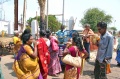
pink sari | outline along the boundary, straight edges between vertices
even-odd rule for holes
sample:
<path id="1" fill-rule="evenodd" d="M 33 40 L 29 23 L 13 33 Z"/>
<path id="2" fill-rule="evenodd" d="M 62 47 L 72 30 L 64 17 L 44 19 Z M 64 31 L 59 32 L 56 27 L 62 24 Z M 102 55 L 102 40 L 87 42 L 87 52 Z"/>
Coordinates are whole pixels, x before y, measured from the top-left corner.
<path id="1" fill-rule="evenodd" d="M 74 67 L 70 65 L 66 64 L 64 76 L 64 79 L 79 79 L 80 72 L 81 68 L 79 67 Z M 74 47 L 73 46 L 69 48 L 70 54 L 74 57 L 76 57 L 76 53 L 78 52 L 76 52 Z M 80 55 L 79 54 L 79 56 L 80 56 Z"/>

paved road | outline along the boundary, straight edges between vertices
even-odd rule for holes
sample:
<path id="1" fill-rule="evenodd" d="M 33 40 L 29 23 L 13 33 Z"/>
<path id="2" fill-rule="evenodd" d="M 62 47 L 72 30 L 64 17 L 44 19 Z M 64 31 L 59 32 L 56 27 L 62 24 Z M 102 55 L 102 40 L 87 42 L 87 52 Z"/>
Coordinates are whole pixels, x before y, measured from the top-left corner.
<path id="1" fill-rule="evenodd" d="M 14 60 L 12 55 L 6 55 L 8 56 L 3 56 L 1 62 L 1 66 L 2 72 L 4 76 L 4 79 L 17 79 L 15 74 L 12 69 L 12 65 Z M 89 63 L 87 61 L 85 64 L 83 75 L 82 74 L 81 79 L 95 79 L 93 78 L 94 76 L 93 77 L 94 63 L 94 59 L 96 58 L 94 58 L 96 54 L 95 53 L 94 51 L 91 56 L 92 57 Z M 111 66 L 112 74 L 111 72 L 108 76 L 108 79 L 120 79 L 120 74 L 119 76 L 120 70 L 120 68 L 116 66 L 116 62 L 115 59 L 116 53 L 114 52 L 112 61 Z M 60 77 L 54 77 L 48 76 L 48 79 L 63 79 L 63 73 L 62 73 L 58 76 Z"/>

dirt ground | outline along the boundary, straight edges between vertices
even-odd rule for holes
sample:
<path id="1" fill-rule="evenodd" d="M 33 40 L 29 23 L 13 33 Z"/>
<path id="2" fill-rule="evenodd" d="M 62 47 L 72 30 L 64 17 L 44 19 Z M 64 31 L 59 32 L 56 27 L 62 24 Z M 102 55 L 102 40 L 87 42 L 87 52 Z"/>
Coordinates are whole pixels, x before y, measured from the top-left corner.
<path id="1" fill-rule="evenodd" d="M 14 61 L 13 56 L 14 55 L 7 55 L 2 57 L 1 65 L 2 69 L 1 67 L 2 71 L 3 75 L 4 75 L 4 79 L 9 79 L 7 78 L 12 79 L 17 79 L 15 74 L 12 69 L 12 65 Z M 94 71 L 93 73 L 94 69 L 94 66 L 96 54 L 96 51 L 92 51 L 94 52 L 91 52 L 91 56 L 89 57 L 91 57 L 90 62 L 85 62 L 85 65 L 83 71 L 83 76 L 82 74 L 80 79 L 94 79 Z M 117 63 L 115 59 L 116 57 L 116 52 L 113 52 L 113 58 L 111 62 L 111 71 L 113 72 L 107 75 L 108 77 L 108 79 L 120 79 L 120 74 L 119 76 L 120 68 L 120 67 L 117 67 L 116 65 Z M 5 44 L 13 41 L 12 38 L 6 37 L 2 37 L 4 38 L 0 37 L 0 41 Z M 48 79 L 63 79 L 63 75 L 65 74 L 61 73 L 59 76 L 59 77 L 48 76 Z"/>
<path id="2" fill-rule="evenodd" d="M 0 37 L 0 42 L 2 42 L 2 44 L 8 44 L 9 42 L 13 42 L 13 41 L 12 37 Z"/>

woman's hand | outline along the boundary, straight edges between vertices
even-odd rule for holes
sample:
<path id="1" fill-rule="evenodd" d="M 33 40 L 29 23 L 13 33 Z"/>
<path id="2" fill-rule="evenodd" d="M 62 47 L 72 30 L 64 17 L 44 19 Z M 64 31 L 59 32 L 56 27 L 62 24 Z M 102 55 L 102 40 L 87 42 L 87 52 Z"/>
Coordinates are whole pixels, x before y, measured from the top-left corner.
<path id="1" fill-rule="evenodd" d="M 67 56 L 65 55 L 69 54 L 69 52 L 68 48 L 65 48 L 63 52 L 63 56 Z"/>
<path id="2" fill-rule="evenodd" d="M 88 57 L 88 54 L 86 50 L 84 48 L 83 53 L 84 51 L 84 56 L 82 56 L 83 59 Z"/>
<path id="3" fill-rule="evenodd" d="M 33 41 L 34 46 L 37 46 L 37 41 L 33 40 L 32 43 Z"/>
<path id="4" fill-rule="evenodd" d="M 70 53 L 67 52 L 65 53 L 63 53 L 63 57 L 67 55 L 68 54 Z"/>

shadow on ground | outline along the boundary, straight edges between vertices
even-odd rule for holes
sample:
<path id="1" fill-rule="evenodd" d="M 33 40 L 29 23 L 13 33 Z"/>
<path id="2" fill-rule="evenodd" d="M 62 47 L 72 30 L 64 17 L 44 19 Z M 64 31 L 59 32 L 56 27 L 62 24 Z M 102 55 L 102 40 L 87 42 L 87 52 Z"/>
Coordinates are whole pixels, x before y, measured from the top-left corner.
<path id="1" fill-rule="evenodd" d="M 95 65 L 95 61 L 90 61 L 88 62 L 87 63 L 93 66 Z"/>
<path id="2" fill-rule="evenodd" d="M 13 70 L 12 68 L 13 62 L 9 63 L 6 63 L 5 65 L 9 70 Z M 10 74 L 15 77 L 16 77 L 15 73 L 13 72 L 15 71 L 12 71 Z"/>
<path id="3" fill-rule="evenodd" d="M 91 79 L 95 78 L 94 77 L 94 71 L 88 70 L 84 71 L 83 72 L 83 76 L 85 76 L 86 75 L 91 77 Z"/>

